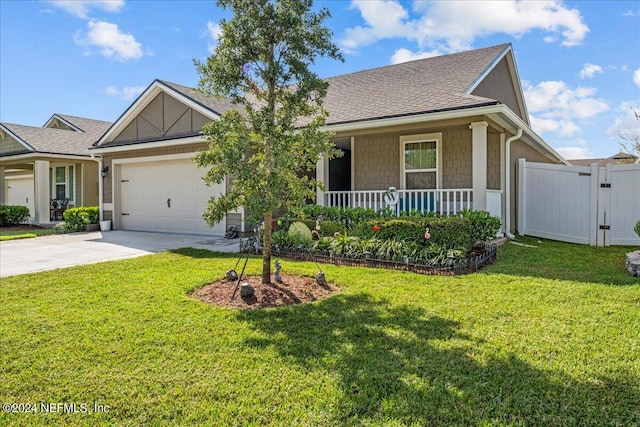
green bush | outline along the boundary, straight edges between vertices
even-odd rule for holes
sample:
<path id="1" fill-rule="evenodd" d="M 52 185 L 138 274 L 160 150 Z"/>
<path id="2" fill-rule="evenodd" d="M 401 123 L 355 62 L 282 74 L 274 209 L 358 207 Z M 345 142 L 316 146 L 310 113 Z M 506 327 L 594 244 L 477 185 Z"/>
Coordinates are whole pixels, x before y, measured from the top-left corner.
<path id="1" fill-rule="evenodd" d="M 343 224 L 347 228 L 352 228 L 368 220 L 379 217 L 379 214 L 372 209 L 358 208 L 347 208 L 331 207 L 312 205 L 308 205 L 303 208 L 303 212 L 308 220 L 335 221 Z"/>
<path id="2" fill-rule="evenodd" d="M 492 216 L 486 211 L 466 210 L 466 209 L 461 212 L 461 217 L 470 219 L 472 223 L 472 237 L 477 241 L 488 241 L 494 239 L 501 227 L 501 222 L 499 217 Z"/>
<path id="3" fill-rule="evenodd" d="M 72 208 L 65 210 L 63 216 L 65 223 L 64 227 L 65 231 L 79 231 L 83 230 L 85 225 L 98 223 L 99 215 L 99 209 L 96 205 L 95 207 L 82 207 Z"/>
<path id="4" fill-rule="evenodd" d="M 8 226 L 20 224 L 26 222 L 29 218 L 29 210 L 26 206 L 8 205 L 0 205 L 0 226 Z"/>
<path id="5" fill-rule="evenodd" d="M 355 229 L 352 234 L 367 238 L 375 237 L 381 240 L 388 240 L 392 239 L 407 242 L 414 242 L 422 247 L 434 244 L 450 249 L 456 249 L 468 252 L 476 241 L 477 234 L 473 232 L 473 223 L 469 218 L 451 217 L 412 217 L 408 217 L 372 220 L 362 224 Z M 425 231 L 429 227 L 430 238 L 425 240 Z M 377 232 L 373 229 L 376 225 L 379 228 Z"/>
<path id="6" fill-rule="evenodd" d="M 634 230 L 636 234 L 640 237 L 640 220 L 638 220 L 635 225 Z"/>
<path id="7" fill-rule="evenodd" d="M 293 239 L 299 243 L 307 243 L 312 240 L 312 236 L 311 231 L 307 225 L 302 222 L 298 221 L 291 224 L 288 231 L 289 238 Z"/>

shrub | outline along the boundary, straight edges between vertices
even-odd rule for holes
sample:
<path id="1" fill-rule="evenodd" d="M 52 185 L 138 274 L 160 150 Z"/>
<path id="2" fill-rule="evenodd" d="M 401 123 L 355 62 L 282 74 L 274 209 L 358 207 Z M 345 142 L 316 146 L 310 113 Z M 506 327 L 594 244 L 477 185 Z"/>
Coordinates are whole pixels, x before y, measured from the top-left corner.
<path id="1" fill-rule="evenodd" d="M 344 224 L 344 228 L 352 228 L 368 220 L 375 218 L 379 216 L 373 209 L 358 208 L 347 208 L 331 207 L 312 205 L 308 205 L 303 208 L 303 212 L 308 220 L 335 221 Z"/>
<path id="2" fill-rule="evenodd" d="M 414 242 L 423 247 L 434 243 L 449 249 L 457 249 L 468 252 L 477 240 L 472 228 L 473 224 L 470 219 L 457 217 L 405 217 L 401 218 L 381 219 L 369 221 L 359 226 L 352 233 L 365 238 L 375 237 L 382 240 L 388 240 L 392 239 L 407 242 Z M 424 236 L 427 227 L 429 228 L 431 237 L 427 240 Z M 380 227 L 378 231 L 373 231 L 376 225 Z"/>
<path id="3" fill-rule="evenodd" d="M 320 224 L 319 237 L 332 237 L 336 233 L 344 233 L 345 229 L 344 225 L 340 222 L 336 221 L 321 221 Z M 310 221 L 312 222 L 311 229 L 315 229 L 315 221 Z"/>
<path id="4" fill-rule="evenodd" d="M 640 220 L 638 220 L 635 225 L 634 230 L 636 234 L 640 237 Z"/>
<path id="5" fill-rule="evenodd" d="M 293 239 L 299 243 L 304 243 L 312 241 L 312 236 L 311 231 L 307 225 L 302 222 L 298 221 L 291 224 L 288 231 L 289 238 Z"/>
<path id="6" fill-rule="evenodd" d="M 468 210 L 466 209 L 461 212 L 461 217 L 470 219 L 472 223 L 472 235 L 475 241 L 488 241 L 494 239 L 501 226 L 501 222 L 499 217 L 492 216 L 486 211 Z"/>
<path id="7" fill-rule="evenodd" d="M 65 210 L 63 217 L 65 221 L 65 225 L 63 227 L 65 231 L 81 231 L 85 225 L 98 223 L 99 215 L 99 207 L 78 207 L 76 208 L 72 208 Z"/>
<path id="8" fill-rule="evenodd" d="M 0 205 L 0 226 L 8 226 L 20 224 L 26 222 L 29 218 L 29 210 L 26 206 L 8 205 Z"/>

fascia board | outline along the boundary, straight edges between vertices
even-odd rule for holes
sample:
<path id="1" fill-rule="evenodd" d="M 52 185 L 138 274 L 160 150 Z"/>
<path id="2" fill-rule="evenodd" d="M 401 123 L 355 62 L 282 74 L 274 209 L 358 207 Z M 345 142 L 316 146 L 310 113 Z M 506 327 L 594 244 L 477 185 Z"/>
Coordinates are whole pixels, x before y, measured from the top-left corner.
<path id="1" fill-rule="evenodd" d="M 15 160 L 22 160 L 34 158 L 48 158 L 63 159 L 78 160 L 76 159 L 85 160 L 89 160 L 91 159 L 90 155 L 81 155 L 63 154 L 40 152 L 33 152 L 29 153 L 25 153 L 14 155 L 0 156 L 0 163 L 3 163 Z"/>
<path id="2" fill-rule="evenodd" d="M 496 113 L 502 111 L 502 105 L 493 105 L 489 106 L 476 107 L 446 111 L 431 113 L 418 114 L 414 115 L 381 119 L 363 121 L 343 124 L 327 125 L 321 128 L 323 131 L 344 132 L 371 129 L 384 127 L 420 123 L 434 121 L 460 118 L 469 116 Z"/>
<path id="3" fill-rule="evenodd" d="M 510 44 L 498 55 L 494 59 L 489 65 L 474 81 L 467 89 L 465 92 L 466 95 L 470 95 L 484 79 L 497 65 L 512 49 Z"/>
<path id="4" fill-rule="evenodd" d="M 57 114 L 53 114 L 51 118 L 44 124 L 43 128 L 47 128 L 50 123 L 55 119 L 56 119 L 64 123 L 75 130 L 82 133 L 86 133 L 86 132 L 67 120 L 63 118 Z"/>
<path id="5" fill-rule="evenodd" d="M 23 139 L 14 133 L 9 129 L 5 126 L 0 123 L 0 129 L 7 133 L 8 134 L 26 148 L 26 149 L 31 151 L 35 151 L 35 148 L 33 147 L 29 144 Z"/>
<path id="6" fill-rule="evenodd" d="M 139 143 L 135 143 L 124 145 L 115 146 L 97 147 L 91 149 L 91 152 L 97 154 L 110 153 L 123 152 L 156 148 L 163 148 L 175 146 L 189 145 L 206 142 L 206 139 L 202 136 L 191 137 L 173 140 L 167 140 Z"/>

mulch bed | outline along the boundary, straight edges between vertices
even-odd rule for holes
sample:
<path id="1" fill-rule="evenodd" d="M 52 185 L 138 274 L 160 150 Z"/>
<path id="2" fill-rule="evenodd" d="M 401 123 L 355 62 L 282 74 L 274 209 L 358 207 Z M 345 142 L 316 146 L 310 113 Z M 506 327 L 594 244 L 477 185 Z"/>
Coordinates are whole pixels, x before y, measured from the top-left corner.
<path id="1" fill-rule="evenodd" d="M 319 285 L 314 278 L 294 275 L 282 275 L 283 283 L 272 282 L 268 284 L 263 284 L 260 276 L 253 276 L 243 277 L 241 283 L 249 283 L 254 289 L 254 296 L 247 298 L 241 298 L 239 288 L 232 299 L 237 282 L 229 282 L 226 278 L 205 286 L 194 291 L 189 295 L 206 303 L 221 307 L 247 309 L 257 309 L 306 303 L 321 300 L 340 290 L 338 287 L 330 283 L 325 286 Z"/>

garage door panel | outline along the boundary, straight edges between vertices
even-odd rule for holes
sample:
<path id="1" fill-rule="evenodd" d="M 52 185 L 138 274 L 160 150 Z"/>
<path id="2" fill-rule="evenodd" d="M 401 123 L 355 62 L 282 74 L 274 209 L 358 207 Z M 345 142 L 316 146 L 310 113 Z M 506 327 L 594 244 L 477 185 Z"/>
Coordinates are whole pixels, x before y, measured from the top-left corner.
<path id="1" fill-rule="evenodd" d="M 207 187 L 202 178 L 206 171 L 195 166 L 191 160 L 178 160 L 121 165 L 121 174 L 122 181 L 120 189 L 121 211 L 127 214 L 122 216 L 122 228 L 132 230 L 174 232 L 215 235 L 223 235 L 225 231 L 224 221 L 211 228 L 206 225 L 201 213 L 206 209 L 209 198 L 213 195 L 219 196 L 224 190 L 224 184 L 211 187 Z"/>
<path id="2" fill-rule="evenodd" d="M 24 178 L 18 178 L 6 179 L 5 184 L 6 188 L 5 198 L 6 196 L 6 204 L 9 205 L 26 206 L 30 212 L 30 216 L 34 216 L 34 181 L 33 177 L 26 177 Z"/>

